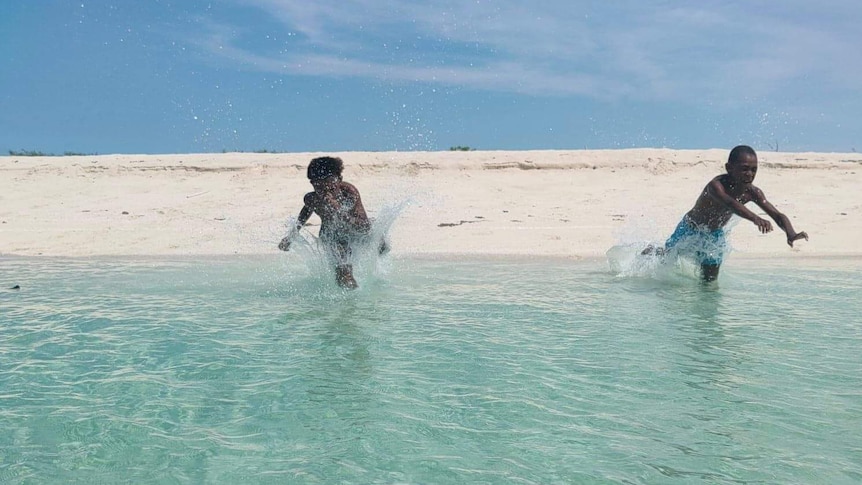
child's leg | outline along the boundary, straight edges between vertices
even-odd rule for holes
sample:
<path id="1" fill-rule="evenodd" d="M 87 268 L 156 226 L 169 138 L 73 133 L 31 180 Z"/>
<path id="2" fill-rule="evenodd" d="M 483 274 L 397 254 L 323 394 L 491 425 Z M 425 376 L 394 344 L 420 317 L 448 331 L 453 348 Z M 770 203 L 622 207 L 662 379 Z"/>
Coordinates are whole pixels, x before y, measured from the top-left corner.
<path id="1" fill-rule="evenodd" d="M 335 247 L 336 255 L 338 262 L 336 266 L 336 280 L 339 286 L 344 288 L 353 289 L 359 287 L 352 273 L 352 264 L 350 264 L 351 249 L 348 240 L 336 241 Z"/>
<path id="2" fill-rule="evenodd" d="M 720 265 L 723 263 L 724 252 L 726 248 L 726 241 L 724 231 L 720 229 L 718 230 L 703 234 L 699 249 L 696 254 L 701 264 L 701 277 L 704 282 L 708 282 L 715 281 L 719 274 Z"/>
<path id="3" fill-rule="evenodd" d="M 710 282 L 716 280 L 719 274 L 720 264 L 701 264 L 701 275 L 702 281 L 706 282 Z"/>
<path id="4" fill-rule="evenodd" d="M 339 286 L 345 288 L 350 289 L 354 289 L 358 287 L 358 284 L 353 276 L 352 269 L 352 265 L 348 264 L 343 264 L 336 267 L 336 280 Z"/>
<path id="5" fill-rule="evenodd" d="M 663 256 L 683 240 L 688 237 L 696 233 L 695 229 L 691 227 L 686 217 L 682 217 L 684 218 L 679 222 L 671 236 L 667 239 L 663 247 L 657 247 L 651 243 L 641 251 L 640 255 L 649 255 L 654 254 L 658 256 Z"/>

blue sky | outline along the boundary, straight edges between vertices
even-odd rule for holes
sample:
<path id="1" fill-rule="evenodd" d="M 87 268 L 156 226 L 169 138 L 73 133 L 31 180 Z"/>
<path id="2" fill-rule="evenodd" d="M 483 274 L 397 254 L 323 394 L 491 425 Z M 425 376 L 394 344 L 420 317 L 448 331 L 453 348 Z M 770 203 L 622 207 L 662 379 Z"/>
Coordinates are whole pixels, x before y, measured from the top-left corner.
<path id="1" fill-rule="evenodd" d="M 848 0 L 812 2 L 799 0 L 696 2 L 645 1 L 511 0 L 198 0 L 30 1 L 0 0 L 0 153 L 22 149 L 56 153 L 172 153 L 238 151 L 446 150 L 453 146 L 506 150 L 652 147 L 687 148 L 728 148 L 744 142 L 760 150 L 804 151 L 862 151 L 862 1 Z"/>

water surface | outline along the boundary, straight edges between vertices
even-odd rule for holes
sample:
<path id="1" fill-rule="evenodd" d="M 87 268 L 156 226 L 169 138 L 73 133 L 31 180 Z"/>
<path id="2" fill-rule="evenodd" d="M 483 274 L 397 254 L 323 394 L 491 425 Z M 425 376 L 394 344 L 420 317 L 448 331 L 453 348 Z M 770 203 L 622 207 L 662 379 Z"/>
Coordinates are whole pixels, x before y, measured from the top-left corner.
<path id="1" fill-rule="evenodd" d="M 615 277 L 603 261 L 394 259 L 372 270 L 359 268 L 359 291 L 340 291 L 330 276 L 288 254 L 261 258 L 96 260 L 0 259 L 0 286 L 21 288 L 0 292 L 0 483 L 801 483 L 848 484 L 862 481 L 862 334 L 859 261 L 733 261 L 725 265 L 717 285 L 703 285 L 690 275 Z"/>

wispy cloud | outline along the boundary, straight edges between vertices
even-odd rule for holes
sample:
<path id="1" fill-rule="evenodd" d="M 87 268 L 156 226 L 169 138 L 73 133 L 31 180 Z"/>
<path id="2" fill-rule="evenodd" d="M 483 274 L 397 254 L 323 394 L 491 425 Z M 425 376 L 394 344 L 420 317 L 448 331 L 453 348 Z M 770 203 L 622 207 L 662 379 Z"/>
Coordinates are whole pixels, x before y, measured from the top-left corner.
<path id="1" fill-rule="evenodd" d="M 606 3 L 559 1 L 529 5 L 514 0 L 476 1 L 349 0 L 309 2 L 305 0 L 236 0 L 238 4 L 264 14 L 278 24 L 283 42 L 277 51 L 257 49 L 243 37 L 258 34 L 231 27 L 227 19 L 215 19 L 199 42 L 205 49 L 246 68 L 292 75 L 371 78 L 384 81 L 435 83 L 468 88 L 540 95 L 575 95 L 598 98 L 674 99 L 679 100 L 769 95 L 774 89 L 798 82 L 859 92 L 857 77 L 862 74 L 861 35 L 849 18 L 860 18 L 862 3 L 837 1 L 826 11 L 795 0 L 783 2 L 733 2 L 715 6 L 682 2 L 616 2 Z"/>

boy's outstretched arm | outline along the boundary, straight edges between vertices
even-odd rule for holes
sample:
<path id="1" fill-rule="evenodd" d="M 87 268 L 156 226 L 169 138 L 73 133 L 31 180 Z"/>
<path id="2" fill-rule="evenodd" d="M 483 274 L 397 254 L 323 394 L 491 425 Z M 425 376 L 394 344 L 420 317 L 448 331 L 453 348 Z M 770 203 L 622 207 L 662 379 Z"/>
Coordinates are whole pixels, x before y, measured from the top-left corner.
<path id="1" fill-rule="evenodd" d="M 289 250 L 291 242 L 297 233 L 308 220 L 313 212 L 313 210 L 306 204 L 300 212 L 296 222 L 295 226 L 291 228 L 287 236 L 282 239 L 278 245 L 278 248 L 283 251 Z"/>
<path id="2" fill-rule="evenodd" d="M 750 210 L 746 208 L 743 204 L 728 194 L 721 183 L 716 179 L 709 183 L 707 187 L 708 193 L 714 198 L 718 200 L 731 209 L 733 213 L 752 222 L 757 226 L 761 233 L 767 233 L 772 231 L 772 224 L 767 220 L 760 217 Z M 755 190 L 759 192 L 759 189 L 752 187 Z"/>
<path id="3" fill-rule="evenodd" d="M 297 231 L 303 227 L 310 217 L 313 212 L 313 209 L 307 203 L 302 209 L 299 214 L 295 225 L 291 232 Z"/>
<path id="4" fill-rule="evenodd" d="M 797 233 L 794 229 L 788 217 L 779 211 L 766 199 L 764 194 L 760 189 L 756 189 L 754 195 L 754 202 L 767 213 L 786 234 L 787 238 L 787 242 L 792 248 L 794 242 L 800 239 L 808 240 L 807 232 L 803 231 Z"/>

